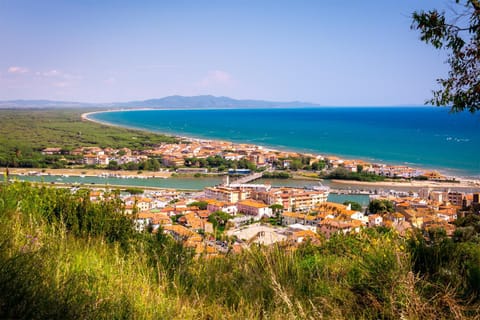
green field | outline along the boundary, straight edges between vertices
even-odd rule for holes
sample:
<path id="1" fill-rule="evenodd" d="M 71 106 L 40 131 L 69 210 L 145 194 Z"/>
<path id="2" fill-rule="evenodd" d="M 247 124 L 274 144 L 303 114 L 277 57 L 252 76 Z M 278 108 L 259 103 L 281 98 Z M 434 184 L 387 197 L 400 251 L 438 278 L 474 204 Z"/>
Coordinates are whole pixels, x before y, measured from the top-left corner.
<path id="1" fill-rule="evenodd" d="M 0 166 L 23 167 L 35 167 L 48 166 L 55 162 L 58 157 L 44 157 L 40 151 L 47 147 L 58 147 L 67 151 L 77 147 L 88 146 L 119 148 L 125 147 L 136 150 L 143 150 L 164 142 L 176 142 L 176 138 L 159 134 L 103 125 L 87 121 L 82 121 L 81 114 L 93 110 L 83 109 L 9 109 L 0 111 Z"/>

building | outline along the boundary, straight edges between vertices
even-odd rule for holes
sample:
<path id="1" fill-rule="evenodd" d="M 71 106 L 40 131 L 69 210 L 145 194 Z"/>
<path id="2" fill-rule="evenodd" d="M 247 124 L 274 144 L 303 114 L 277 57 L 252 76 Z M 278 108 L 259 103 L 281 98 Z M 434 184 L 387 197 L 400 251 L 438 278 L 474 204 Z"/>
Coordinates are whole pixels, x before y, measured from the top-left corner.
<path id="1" fill-rule="evenodd" d="M 208 199 L 207 202 L 208 203 L 207 208 L 208 211 L 211 212 L 221 211 L 227 213 L 231 215 L 236 215 L 237 213 L 237 207 L 235 204 L 231 203 L 224 202 L 212 199 Z"/>
<path id="2" fill-rule="evenodd" d="M 319 204 L 327 203 L 328 191 L 318 191 L 295 188 L 272 188 L 269 192 L 254 192 L 251 196 L 255 199 L 263 201 L 269 205 L 278 204 L 282 205 L 285 211 L 303 211 L 303 212 L 311 210 Z"/>
<path id="3" fill-rule="evenodd" d="M 204 193 L 206 198 L 213 199 L 220 201 L 232 203 L 236 203 L 239 201 L 247 199 L 250 195 L 250 191 L 248 190 L 234 188 L 223 186 L 216 187 L 208 187 L 204 189 Z"/>
<path id="4" fill-rule="evenodd" d="M 361 222 L 357 220 L 351 220 L 329 219 L 323 219 L 317 226 L 317 233 L 323 234 L 327 239 L 331 237 L 334 233 L 341 233 L 346 234 L 352 232 L 359 232 L 362 226 Z"/>
<path id="5" fill-rule="evenodd" d="M 370 227 L 381 226 L 383 223 L 383 218 L 381 215 L 377 214 L 373 214 L 368 216 L 368 226 Z"/>
<path id="6" fill-rule="evenodd" d="M 237 203 L 237 208 L 238 212 L 248 215 L 253 216 L 259 219 L 265 216 L 267 217 L 271 217 L 272 215 L 272 209 L 266 204 L 265 203 L 249 199 L 245 200 L 242 200 Z"/>
<path id="7" fill-rule="evenodd" d="M 319 215 L 314 215 L 304 214 L 297 212 L 288 212 L 288 211 L 282 213 L 282 224 L 286 226 L 289 226 L 297 224 L 310 226 L 314 226 L 318 224 L 322 219 L 323 218 Z"/>
<path id="8" fill-rule="evenodd" d="M 57 155 L 61 154 L 61 150 L 63 149 L 59 148 L 46 148 L 44 149 L 43 149 L 41 153 L 44 155 Z"/>
<path id="9" fill-rule="evenodd" d="M 463 202 L 464 194 L 459 192 L 448 192 L 447 197 L 447 201 L 451 204 L 457 206 L 462 206 Z"/>

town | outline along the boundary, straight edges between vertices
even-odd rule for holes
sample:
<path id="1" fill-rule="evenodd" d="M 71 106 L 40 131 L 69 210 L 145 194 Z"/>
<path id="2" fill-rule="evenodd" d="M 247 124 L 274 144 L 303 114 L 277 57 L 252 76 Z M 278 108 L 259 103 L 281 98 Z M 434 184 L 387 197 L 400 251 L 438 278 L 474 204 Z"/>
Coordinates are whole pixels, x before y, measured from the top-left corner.
<path id="1" fill-rule="evenodd" d="M 454 179 L 445 176 L 435 171 L 429 171 L 402 165 L 390 165 L 382 163 L 371 163 L 363 160 L 343 159 L 336 156 L 328 156 L 276 150 L 255 145 L 222 141 L 182 138 L 181 143 L 167 143 L 161 144 L 152 149 L 134 150 L 127 148 L 118 149 L 94 147 L 84 147 L 68 150 L 57 147 L 50 147 L 42 150 L 42 155 L 53 157 L 52 161 L 57 164 L 57 168 L 69 167 L 74 168 L 82 167 L 115 170 L 147 170 L 156 171 L 162 168 L 179 173 L 223 173 L 227 170 L 246 169 L 238 173 L 247 173 L 254 171 L 288 170 L 292 171 L 303 170 L 326 175 L 330 174 L 335 178 L 350 178 L 349 174 L 363 174 L 363 177 L 375 177 L 397 179 L 407 179 L 444 180 Z M 289 177 L 281 174 L 273 177 Z"/>
<path id="2" fill-rule="evenodd" d="M 41 152 L 45 155 L 60 156 L 62 161 L 69 162 L 65 155 L 74 156 L 76 160 L 70 165 L 81 165 L 107 169 L 141 169 L 186 174 L 225 174 L 222 185 L 207 187 L 201 192 L 184 192 L 172 190 L 141 190 L 132 193 L 123 192 L 118 195 L 123 202 L 125 214 L 132 218 L 137 231 L 162 232 L 169 234 L 197 253 L 211 256 L 242 250 L 253 244 L 269 245 L 275 243 L 295 246 L 305 241 L 317 241 L 330 238 L 335 233 L 356 233 L 365 228 L 378 227 L 392 228 L 402 235 L 417 229 L 427 232 L 433 229 L 443 229 L 449 237 L 456 231 L 453 223 L 458 217 L 478 212 L 480 193 L 422 188 L 417 191 L 370 195 L 370 204 L 366 206 L 347 202 L 343 204 L 328 202 L 329 188 L 321 186 L 308 188 L 274 187 L 268 184 L 250 183 L 260 177 L 289 177 L 292 171 L 337 173 L 341 170 L 350 173 L 359 173 L 393 179 L 453 180 L 435 171 L 428 171 L 404 166 L 370 163 L 360 160 L 348 160 L 337 157 L 274 150 L 260 146 L 219 141 L 184 138 L 181 143 L 162 144 L 153 149 L 139 150 L 86 147 L 74 149 L 67 153 L 60 148 L 46 148 Z M 98 188 L 90 191 L 90 201 L 101 201 L 108 189 Z M 238 174 L 231 177 L 226 172 Z"/>
<path id="3" fill-rule="evenodd" d="M 194 193 L 169 190 L 159 190 L 128 193 L 124 192 L 119 195 L 124 203 L 124 212 L 133 220 L 137 231 L 162 232 L 167 233 L 194 250 L 198 254 L 213 256 L 232 251 L 235 252 L 246 248 L 253 244 L 269 245 L 275 243 L 282 243 L 289 246 L 295 246 L 307 240 L 316 241 L 329 238 L 336 233 L 356 233 L 365 228 L 376 227 L 392 228 L 402 236 L 417 229 L 427 232 L 433 229 L 443 229 L 448 236 L 452 236 L 455 230 L 454 221 L 459 217 L 478 212 L 480 205 L 480 193 L 466 193 L 455 191 L 435 191 L 424 188 L 417 193 L 394 195 L 372 195 L 370 205 L 364 208 L 354 203 L 343 204 L 328 202 L 327 198 L 329 190 L 325 188 L 306 189 L 281 187 L 277 188 L 262 184 L 245 184 L 229 183 L 227 178 L 224 184 L 206 188 L 201 192 Z M 101 201 L 107 191 L 102 188 L 90 191 L 90 201 Z"/>

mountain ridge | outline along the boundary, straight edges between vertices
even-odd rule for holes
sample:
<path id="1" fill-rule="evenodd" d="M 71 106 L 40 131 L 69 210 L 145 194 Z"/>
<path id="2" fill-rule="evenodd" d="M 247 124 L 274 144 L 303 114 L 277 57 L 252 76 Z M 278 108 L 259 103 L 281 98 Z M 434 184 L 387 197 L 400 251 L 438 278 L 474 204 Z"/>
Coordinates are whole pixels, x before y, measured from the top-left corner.
<path id="1" fill-rule="evenodd" d="M 110 107 L 153 108 L 264 108 L 275 107 L 279 108 L 298 107 L 320 107 L 321 105 L 313 103 L 296 101 L 282 102 L 247 99 L 235 99 L 223 96 L 204 95 L 190 96 L 173 95 L 160 98 L 123 102 L 99 103 L 92 103 L 69 101 L 43 100 L 44 99 L 32 100 L 8 100 L 0 101 L 0 109 L 13 108 L 61 108 L 96 107 L 100 108 L 105 107 Z"/>

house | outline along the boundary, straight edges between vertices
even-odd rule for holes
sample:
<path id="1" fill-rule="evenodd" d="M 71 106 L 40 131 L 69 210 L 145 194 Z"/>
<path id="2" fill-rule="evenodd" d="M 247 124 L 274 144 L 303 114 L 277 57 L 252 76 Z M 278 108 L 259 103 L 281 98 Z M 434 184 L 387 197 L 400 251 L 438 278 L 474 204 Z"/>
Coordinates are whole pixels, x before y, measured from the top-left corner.
<path id="1" fill-rule="evenodd" d="M 402 223 L 403 222 L 406 220 L 404 215 L 398 212 L 394 212 L 396 213 L 389 213 L 384 215 L 384 220 L 386 220 L 391 221 L 393 225 Z"/>
<path id="2" fill-rule="evenodd" d="M 303 225 L 314 226 L 319 222 L 320 222 L 322 218 L 320 215 L 316 215 L 304 214 L 296 212 L 288 212 L 288 211 L 282 213 L 282 224 L 286 226 L 297 224 Z"/>
<path id="3" fill-rule="evenodd" d="M 237 213 L 237 207 L 235 204 L 226 202 L 219 201 L 212 199 L 208 199 L 207 202 L 208 203 L 207 208 L 208 211 L 211 212 L 221 211 L 227 213 L 231 215 L 236 215 Z"/>
<path id="4" fill-rule="evenodd" d="M 335 233 L 341 233 L 346 234 L 352 232 L 359 232 L 362 226 L 361 222 L 357 220 L 342 220 L 334 218 L 332 219 L 325 219 L 320 222 L 317 227 L 317 233 L 322 234 L 328 239 Z"/>
<path id="5" fill-rule="evenodd" d="M 444 206 L 440 207 L 436 214 L 438 218 L 439 218 L 447 222 L 451 222 L 456 220 L 457 218 L 457 212 L 456 208 L 449 206 Z"/>
<path id="6" fill-rule="evenodd" d="M 318 234 L 310 230 L 298 230 L 293 232 L 288 236 L 288 240 L 297 243 L 301 243 L 307 240 L 309 240 L 315 242 L 319 242 L 319 238 Z"/>
<path id="7" fill-rule="evenodd" d="M 368 216 L 368 226 L 370 227 L 381 226 L 383 223 L 383 218 L 381 215 L 377 214 L 373 214 Z"/>
<path id="8" fill-rule="evenodd" d="M 168 156 L 166 155 L 162 157 L 162 163 L 164 166 L 171 167 L 180 167 L 184 165 L 184 158 L 180 156 Z"/>
<path id="9" fill-rule="evenodd" d="M 270 217 L 274 214 L 272 214 L 272 209 L 266 204 L 265 203 L 249 199 L 237 202 L 237 211 L 243 213 L 247 215 L 253 216 L 259 219 L 265 216 L 266 217 Z"/>
<path id="10" fill-rule="evenodd" d="M 60 155 L 62 149 L 60 148 L 44 148 L 41 153 L 44 155 Z"/>

